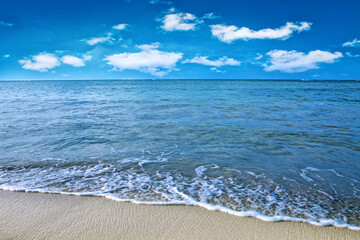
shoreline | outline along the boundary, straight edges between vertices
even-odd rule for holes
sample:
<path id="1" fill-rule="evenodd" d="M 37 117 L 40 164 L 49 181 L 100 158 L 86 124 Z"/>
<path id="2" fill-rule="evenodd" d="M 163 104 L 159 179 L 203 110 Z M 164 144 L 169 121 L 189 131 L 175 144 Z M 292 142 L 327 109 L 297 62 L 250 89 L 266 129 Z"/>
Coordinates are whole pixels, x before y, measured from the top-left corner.
<path id="1" fill-rule="evenodd" d="M 119 199 L 113 196 L 104 194 L 96 194 L 83 192 L 81 193 L 59 192 L 55 191 L 46 191 L 39 189 L 35 190 L 31 190 L 11 188 L 0 188 L 0 191 L 7 191 L 25 193 L 31 193 L 50 194 L 72 196 L 95 197 L 104 198 L 112 201 L 121 202 L 131 203 L 139 205 L 168 206 L 185 206 L 198 207 L 203 208 L 210 211 L 217 211 L 231 215 L 239 217 L 250 217 L 259 219 L 263 221 L 272 222 L 296 222 L 310 224 L 315 226 L 326 227 L 332 227 L 343 228 L 358 231 L 360 231 L 360 226 L 352 225 L 345 223 L 339 222 L 335 220 L 326 218 L 316 221 L 308 219 L 293 217 L 282 215 L 270 216 L 254 211 L 244 211 L 242 212 L 233 210 L 229 208 L 223 206 L 215 205 L 208 203 L 197 202 L 196 200 L 180 192 L 176 192 L 188 201 L 166 202 L 157 202 L 159 201 L 152 202 L 140 201 L 133 199 Z"/>
<path id="2" fill-rule="evenodd" d="M 57 194 L 16 192 L 0 190 L 0 239 L 241 239 L 355 239 L 360 239 L 360 231 L 331 226 L 327 227 L 321 227 L 306 223 L 288 221 L 276 222 L 268 222 L 252 217 L 239 217 L 219 211 L 212 211 L 196 206 L 174 205 L 143 205 L 126 202 L 113 201 L 102 197 L 65 195 Z"/>

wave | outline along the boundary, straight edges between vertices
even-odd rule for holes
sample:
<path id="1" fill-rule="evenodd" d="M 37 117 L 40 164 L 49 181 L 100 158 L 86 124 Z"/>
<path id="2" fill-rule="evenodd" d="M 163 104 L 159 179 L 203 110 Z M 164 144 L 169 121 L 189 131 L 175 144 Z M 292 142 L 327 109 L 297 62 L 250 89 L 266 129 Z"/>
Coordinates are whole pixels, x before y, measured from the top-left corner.
<path id="1" fill-rule="evenodd" d="M 135 204 L 150 205 L 178 205 L 197 206 L 202 207 L 208 210 L 215 211 L 219 211 L 233 215 L 241 217 L 254 217 L 261 220 L 271 222 L 289 221 L 307 223 L 318 226 L 324 227 L 329 226 L 333 226 L 343 228 L 347 228 L 353 230 L 360 231 L 360 227 L 344 223 L 340 221 L 332 219 L 319 219 L 318 221 L 300 218 L 285 216 L 268 216 L 256 211 L 236 211 L 226 207 L 207 203 L 199 202 L 192 198 L 180 192 L 175 188 L 174 189 L 179 195 L 183 196 L 186 201 L 176 201 L 172 202 L 158 201 L 141 201 L 133 199 L 122 199 L 110 194 L 94 193 L 86 193 L 62 192 L 50 191 L 39 189 L 21 189 L 5 187 L 0 187 L 0 190 L 19 192 L 39 193 L 54 194 L 70 195 L 75 196 L 87 196 L 104 197 L 111 200 L 122 202 L 130 202 Z"/>
<path id="2" fill-rule="evenodd" d="M 357 185 L 356 180 L 347 178 L 333 169 L 320 169 L 312 167 L 301 169 L 299 179 L 282 177 L 277 178 L 271 178 L 264 173 L 249 170 L 225 168 L 214 164 L 199 165 L 187 173 L 174 171 L 165 168 L 160 170 L 156 167 L 151 168 L 150 164 L 167 163 L 167 158 L 163 156 L 152 161 L 131 159 L 124 161 L 119 165 L 100 163 L 87 165 L 55 166 L 50 165 L 4 168 L 0 168 L 0 189 L 3 190 L 60 194 L 84 196 L 97 196 L 124 202 L 132 202 L 137 204 L 168 205 L 185 205 L 198 206 L 211 210 L 216 210 L 243 217 L 255 217 L 265 221 L 292 221 L 309 223 L 319 226 L 330 226 L 343 227 L 355 230 L 360 230 L 357 222 L 359 210 Z M 348 187 L 353 187 L 353 194 L 352 198 L 343 194 L 333 183 L 318 185 L 319 181 L 328 182 L 327 178 L 339 177 Z M 305 184 L 299 181 L 305 179 Z"/>

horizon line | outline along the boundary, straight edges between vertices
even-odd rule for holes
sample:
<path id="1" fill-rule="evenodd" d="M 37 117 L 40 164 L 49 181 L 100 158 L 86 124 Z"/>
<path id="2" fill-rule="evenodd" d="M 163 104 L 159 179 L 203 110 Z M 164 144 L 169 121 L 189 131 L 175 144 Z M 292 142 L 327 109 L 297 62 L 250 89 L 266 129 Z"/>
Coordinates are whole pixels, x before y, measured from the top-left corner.
<path id="1" fill-rule="evenodd" d="M 267 78 L 228 78 L 190 78 L 109 78 L 105 79 L 97 78 L 79 78 L 77 79 L 0 79 L 0 82 L 17 81 L 127 81 L 136 80 L 140 81 L 145 80 L 151 80 L 155 81 L 160 80 L 187 80 L 185 81 L 192 80 L 213 80 L 236 81 L 360 81 L 360 79 L 289 79 Z"/>

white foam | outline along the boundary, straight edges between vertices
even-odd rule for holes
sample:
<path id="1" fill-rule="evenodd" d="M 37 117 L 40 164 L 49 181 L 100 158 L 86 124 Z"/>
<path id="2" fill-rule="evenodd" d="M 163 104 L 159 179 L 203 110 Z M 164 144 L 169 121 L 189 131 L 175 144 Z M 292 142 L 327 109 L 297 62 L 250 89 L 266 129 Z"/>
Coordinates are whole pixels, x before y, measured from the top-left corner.
<path id="1" fill-rule="evenodd" d="M 344 175 L 340 174 L 334 169 L 320 169 L 312 167 L 307 167 L 303 169 L 301 169 L 301 171 L 300 176 L 305 179 L 305 180 L 309 182 L 313 182 L 314 180 L 306 175 L 307 173 L 312 172 L 331 172 L 335 174 L 337 176 L 342 178 L 346 177 Z M 316 176 L 323 180 L 320 176 Z"/>
<path id="2" fill-rule="evenodd" d="M 313 195 L 307 197 L 300 192 L 296 194 L 289 192 L 265 177 L 264 174 L 257 175 L 253 172 L 233 169 L 219 169 L 219 165 L 211 164 L 198 166 L 192 173 L 194 177 L 184 176 L 175 172 L 163 172 L 159 171 L 147 173 L 143 167 L 135 169 L 122 169 L 117 166 L 100 163 L 86 166 L 73 166 L 65 168 L 33 168 L 4 171 L 0 172 L 0 178 L 6 181 L 0 181 L 0 189 L 4 190 L 63 194 L 70 195 L 84 195 L 105 197 L 113 200 L 130 202 L 138 204 L 165 205 L 190 205 L 203 207 L 210 210 L 216 210 L 243 217 L 255 217 L 267 221 L 289 221 L 306 222 L 320 226 L 333 225 L 339 227 L 345 227 L 356 230 L 360 230 L 359 226 L 354 226 L 342 221 L 343 217 L 342 212 L 333 212 L 331 202 L 335 198 L 324 189 L 315 189 Z M 234 171 L 236 176 L 225 177 L 221 175 L 207 175 L 217 173 L 222 170 Z M 319 172 L 323 170 L 313 168 L 306 168 L 301 171 L 307 174 L 312 171 Z M 263 214 L 267 209 L 272 209 L 271 216 Z M 134 161 L 134 166 L 138 165 L 138 161 Z M 289 211 L 295 217 L 288 216 Z M 324 197 L 330 202 L 323 202 Z M 298 219 L 299 215 L 307 217 Z M 302 184 L 296 181 L 297 187 Z M 333 215 L 327 215 L 330 211 Z"/>
<path id="3" fill-rule="evenodd" d="M 314 220 L 285 216 L 268 216 L 260 213 L 256 211 L 236 211 L 226 207 L 221 206 L 197 201 L 193 198 L 179 191 L 175 188 L 172 190 L 185 199 L 182 201 L 174 201 L 170 202 L 162 201 L 141 201 L 133 199 L 122 199 L 115 196 L 111 194 L 93 193 L 89 193 L 85 192 L 81 193 L 63 192 L 59 192 L 40 189 L 24 189 L 8 187 L 0 187 L 1 190 L 26 192 L 39 193 L 60 194 L 64 195 L 85 196 L 93 196 L 104 197 L 111 200 L 122 202 L 130 202 L 135 204 L 150 205 L 182 205 L 197 206 L 202 207 L 208 210 L 215 211 L 219 211 L 227 213 L 233 215 L 241 217 L 254 217 L 264 221 L 272 222 L 287 221 L 302 222 L 324 227 L 328 226 L 332 226 L 354 230 L 360 231 L 360 227 L 358 226 L 351 225 L 338 221 L 331 219 L 319 219 L 318 221 Z"/>
<path id="4" fill-rule="evenodd" d="M 196 168 L 195 171 L 196 175 L 199 177 L 201 177 L 203 174 L 205 170 L 206 172 L 207 168 L 204 166 L 200 166 Z"/>
<path id="5" fill-rule="evenodd" d="M 309 182 L 313 182 L 314 180 L 306 175 L 307 172 L 306 169 L 302 169 L 300 175 L 301 177 L 305 179 L 305 180 Z"/>

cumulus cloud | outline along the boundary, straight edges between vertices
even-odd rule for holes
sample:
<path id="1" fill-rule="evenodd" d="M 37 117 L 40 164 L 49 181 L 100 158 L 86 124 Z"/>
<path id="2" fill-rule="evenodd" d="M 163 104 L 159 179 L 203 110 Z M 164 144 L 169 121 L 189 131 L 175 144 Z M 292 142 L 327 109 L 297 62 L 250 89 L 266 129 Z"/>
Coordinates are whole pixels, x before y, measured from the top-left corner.
<path id="1" fill-rule="evenodd" d="M 115 40 L 112 36 L 112 33 L 108 33 L 106 37 L 95 37 L 88 40 L 85 40 L 86 43 L 90 45 L 95 45 L 99 43 L 103 43 L 106 42 L 111 43 Z"/>
<path id="2" fill-rule="evenodd" d="M 71 65 L 75 67 L 81 67 L 85 66 L 85 61 L 91 60 L 92 57 L 87 55 L 83 56 L 83 58 L 79 58 L 74 56 L 68 55 L 66 55 L 61 58 L 61 61 L 65 64 Z"/>
<path id="3" fill-rule="evenodd" d="M 158 50 L 159 46 L 159 43 L 152 44 L 148 44 L 136 46 L 142 51 L 134 53 L 128 52 L 107 56 L 104 60 L 110 65 L 114 67 L 114 70 L 118 70 L 120 71 L 128 69 L 132 70 L 136 70 L 144 72 L 149 73 L 156 76 L 163 76 L 169 72 L 175 69 L 176 63 L 182 58 L 183 54 L 181 53 L 170 52 L 166 52 Z"/>
<path id="4" fill-rule="evenodd" d="M 5 58 L 9 58 L 10 56 L 10 54 L 6 54 L 2 56 Z"/>
<path id="5" fill-rule="evenodd" d="M 39 71 L 42 72 L 46 72 L 49 70 L 61 65 L 61 62 L 65 64 L 71 65 L 75 67 L 81 67 L 85 66 L 85 62 L 91 60 L 93 56 L 87 55 L 83 55 L 83 57 L 81 58 L 70 55 L 65 55 L 60 58 L 54 54 L 44 52 L 34 56 L 33 55 L 31 60 L 27 59 L 19 60 L 19 62 L 22 66 L 22 68 L 26 69 Z M 56 53 L 61 53 L 64 51 L 56 51 Z"/>
<path id="6" fill-rule="evenodd" d="M 318 63 L 334 63 L 335 61 L 343 56 L 341 52 L 336 52 L 332 53 L 327 51 L 323 51 L 319 50 L 311 51 L 308 53 L 298 52 L 294 50 L 293 51 L 275 50 L 270 51 L 266 54 L 270 57 L 270 64 L 264 64 L 264 71 L 279 71 L 289 73 L 303 72 L 311 69 L 315 69 L 319 68 Z"/>
<path id="7" fill-rule="evenodd" d="M 170 8 L 165 16 L 156 20 L 161 22 L 162 23 L 161 28 L 166 31 L 185 31 L 196 30 L 197 25 L 198 25 L 204 22 L 204 20 L 209 19 L 219 18 L 212 13 L 208 13 L 206 14 L 202 17 L 198 17 L 193 14 L 189 13 L 178 12 L 177 13 L 175 8 Z"/>
<path id="8" fill-rule="evenodd" d="M 184 60 L 182 63 L 194 63 L 203 65 L 210 66 L 217 68 L 228 65 L 229 66 L 236 66 L 240 65 L 240 62 L 232 58 L 228 58 L 227 56 L 222 57 L 216 60 L 209 60 L 207 56 L 198 57 L 200 56 L 198 56 L 191 59 Z M 211 69 L 214 70 L 214 68 Z"/>
<path id="9" fill-rule="evenodd" d="M 32 57 L 32 60 L 25 59 L 23 60 L 19 60 L 19 62 L 22 66 L 22 68 L 26 69 L 39 71 L 42 72 L 46 72 L 50 69 L 54 68 L 57 66 L 61 65 L 61 64 L 57 57 L 53 54 L 48 53 L 44 52 L 39 54 Z"/>
<path id="10" fill-rule="evenodd" d="M 188 13 L 173 13 L 165 15 L 165 16 L 162 20 L 163 25 L 161 27 L 163 30 L 168 31 L 184 31 L 195 30 L 195 27 L 198 23 L 197 18 L 195 15 Z"/>
<path id="11" fill-rule="evenodd" d="M 111 28 L 118 30 L 123 30 L 129 25 L 127 24 L 119 24 L 114 26 Z"/>
<path id="12" fill-rule="evenodd" d="M 0 20 L 0 25 L 10 27 L 14 25 L 15 24 L 7 22 L 1 21 Z"/>
<path id="13" fill-rule="evenodd" d="M 241 40 L 260 39 L 280 39 L 284 40 L 288 38 L 295 32 L 300 32 L 310 30 L 311 23 L 307 22 L 303 22 L 297 23 L 287 22 L 285 25 L 279 28 L 273 29 L 270 28 L 258 30 L 259 31 L 252 30 L 246 27 L 239 28 L 233 25 L 229 26 L 220 24 L 210 26 L 211 28 L 212 35 L 216 37 L 221 41 L 227 43 L 231 43 L 236 40 L 241 39 Z"/>
<path id="14" fill-rule="evenodd" d="M 343 47 L 359 47 L 360 45 L 360 39 L 359 41 L 356 37 L 354 40 L 346 42 L 343 44 Z"/>

